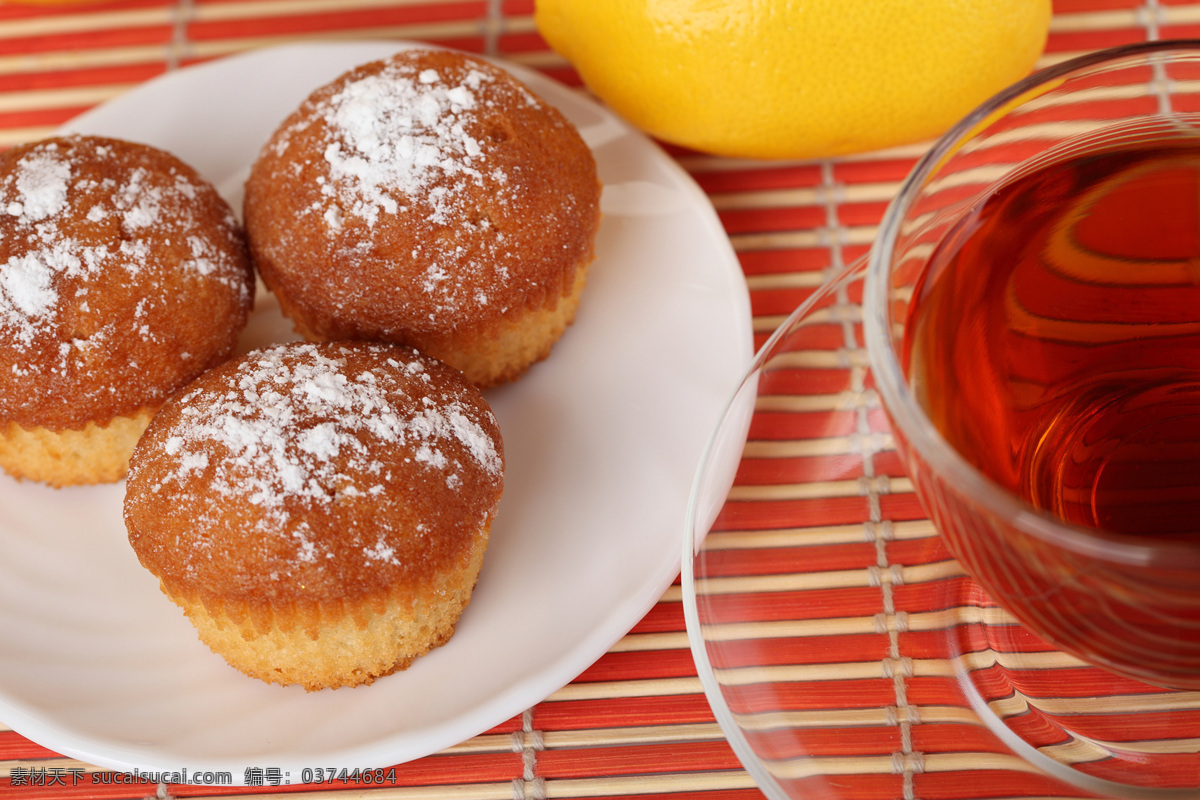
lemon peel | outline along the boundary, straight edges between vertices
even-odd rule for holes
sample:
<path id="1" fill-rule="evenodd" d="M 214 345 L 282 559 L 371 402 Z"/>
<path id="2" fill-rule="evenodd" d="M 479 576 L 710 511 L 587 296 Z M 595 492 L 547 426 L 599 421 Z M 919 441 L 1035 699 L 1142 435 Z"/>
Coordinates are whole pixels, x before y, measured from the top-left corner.
<path id="1" fill-rule="evenodd" d="M 830 157 L 922 141 L 937 136 L 989 96 L 1030 72 L 1044 49 L 1051 15 L 1051 0 L 586 0 L 537 0 L 534 21 L 546 42 L 573 65 L 588 88 L 630 123 L 662 141 L 722 156 L 781 159 Z"/>

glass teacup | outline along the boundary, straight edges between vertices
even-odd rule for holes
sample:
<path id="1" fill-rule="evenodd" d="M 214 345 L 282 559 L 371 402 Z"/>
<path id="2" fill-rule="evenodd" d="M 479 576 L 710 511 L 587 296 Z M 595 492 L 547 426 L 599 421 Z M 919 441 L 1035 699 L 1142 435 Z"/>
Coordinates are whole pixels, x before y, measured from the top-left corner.
<path id="1" fill-rule="evenodd" d="M 871 368 L 917 494 L 955 557 L 994 600 L 1030 629 L 1067 653 L 1121 675 L 1166 688 L 1200 690 L 1200 42 L 1175 41 L 1119 48 L 1052 66 L 997 96 L 941 139 L 910 174 L 885 217 L 871 254 L 862 308 Z"/>

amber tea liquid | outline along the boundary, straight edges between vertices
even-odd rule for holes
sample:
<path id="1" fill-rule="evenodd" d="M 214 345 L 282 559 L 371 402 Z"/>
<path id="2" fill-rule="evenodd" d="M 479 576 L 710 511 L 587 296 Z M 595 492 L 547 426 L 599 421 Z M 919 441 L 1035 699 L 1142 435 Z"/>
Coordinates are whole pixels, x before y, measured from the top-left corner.
<path id="1" fill-rule="evenodd" d="M 903 357 L 910 384 L 935 425 L 962 455 L 999 483 L 1071 523 L 1107 531 L 1200 542 L 1200 141 L 1191 138 L 1136 143 L 1068 158 L 1024 175 L 998 189 L 955 228 L 934 253 L 910 307 Z"/>

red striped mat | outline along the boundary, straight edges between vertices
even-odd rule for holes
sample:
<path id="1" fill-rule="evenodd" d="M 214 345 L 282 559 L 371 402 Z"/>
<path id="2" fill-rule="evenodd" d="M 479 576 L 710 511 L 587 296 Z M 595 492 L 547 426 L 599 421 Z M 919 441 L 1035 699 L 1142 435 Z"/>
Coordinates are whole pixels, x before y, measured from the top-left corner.
<path id="1" fill-rule="evenodd" d="M 753 686 L 768 669 L 797 686 L 790 707 L 754 721 L 756 745 L 776 748 L 779 782 L 815 799 L 866 800 L 1091 796 L 1031 770 L 963 712 L 938 614 L 965 585 L 933 539 L 892 452 L 862 446 L 864 439 L 886 434 L 886 425 L 864 388 L 861 355 L 836 324 L 816 352 L 798 357 L 773 376 L 778 388 L 756 418 L 735 495 L 714 536 L 728 536 L 718 564 L 727 583 L 716 596 L 730 634 L 755 644 L 723 650 L 722 675 L 740 686 L 735 711 L 750 716 L 757 710 Z M 0 726 L 0 796 L 34 799 L 251 796 L 298 791 L 371 799 L 420 798 L 763 797 L 721 731 L 705 696 L 687 643 L 680 587 L 676 584 L 625 638 L 569 685 L 507 723 L 443 752 L 396 767 L 383 784 L 335 780 L 316 787 L 262 785 L 234 788 L 121 782 L 125 776 L 66 759 Z M 532 24 L 532 0 L 118 0 L 40 5 L 0 2 L 0 145 L 41 137 L 82 111 L 179 66 L 272 44 L 322 38 L 407 38 L 499 55 L 577 86 L 571 67 L 545 47 Z M 917 146 L 824 162 L 750 163 L 672 151 L 712 200 L 738 254 L 750 290 L 755 338 L 761 344 L 792 310 L 868 247 L 885 206 L 923 148 Z M 1058 0 L 1045 61 L 1056 61 L 1085 51 L 1152 38 L 1200 36 L 1200 3 L 1165 0 Z M 1021 693 L 1038 694 L 1036 675 L 1003 700 L 1004 648 L 1037 649 L 1017 632 L 1009 642 L 989 642 L 994 661 L 971 662 L 1010 717 L 1022 716 Z M 1200 733 L 1199 704 L 1143 718 L 1146 728 L 1120 732 L 1127 740 L 1150 741 L 1163 721 Z M 1056 697 L 1049 713 L 1077 716 L 1090 689 L 1089 671 L 1046 653 L 1046 669 L 1076 672 L 1077 696 Z M 759 488 L 764 460 L 790 458 L 812 479 L 782 491 Z M 763 584 L 758 550 L 769 548 L 795 580 L 791 585 Z M 779 726 L 801 730 L 808 758 L 789 764 L 788 744 L 772 735 Z M 1170 779 L 1197 782 L 1195 750 Z M 1000 613 L 977 598 L 958 598 L 958 608 L 974 602 L 979 620 Z M 831 303 L 852 308 L 858 287 L 852 282 Z M 1106 711 L 1116 713 L 1139 698 L 1118 692 Z M 894 522 L 872 529 L 872 516 Z M 1091 729 L 1105 733 L 1103 712 Z M 1066 756 L 1086 764 L 1086 751 Z"/>

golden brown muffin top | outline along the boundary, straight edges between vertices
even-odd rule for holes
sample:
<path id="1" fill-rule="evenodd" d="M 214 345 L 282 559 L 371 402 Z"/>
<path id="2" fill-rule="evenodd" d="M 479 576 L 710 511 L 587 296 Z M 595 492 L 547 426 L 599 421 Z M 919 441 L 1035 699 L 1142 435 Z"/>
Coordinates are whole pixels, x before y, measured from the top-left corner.
<path id="1" fill-rule="evenodd" d="M 146 145 L 97 137 L 52 138 L 0 152 L 0 422 L 15 422 L 24 427 L 81 428 L 89 421 L 103 422 L 157 405 L 205 368 L 229 356 L 252 304 L 253 276 L 241 231 L 230 208 L 207 181 L 172 155 Z"/>
<path id="2" fill-rule="evenodd" d="M 207 372 L 160 410 L 135 450 L 127 485 L 125 515 L 130 541 L 141 562 L 174 592 L 208 601 L 276 604 L 337 601 L 428 583 L 428 576 L 469 556 L 473 540 L 491 524 L 502 489 L 504 460 L 499 428 L 483 396 L 456 371 L 412 349 L 387 345 L 290 343 L 255 351 Z"/>
<path id="3" fill-rule="evenodd" d="M 286 295 L 318 338 L 359 338 L 406 342 L 407 331 L 445 331 L 553 304 L 572 286 L 576 264 L 590 262 L 599 215 L 600 188 L 593 156 L 570 121 L 507 72 L 483 60 L 452 51 L 416 48 L 356 68 L 313 93 L 276 131 L 255 162 L 246 186 L 245 215 L 253 256 L 268 285 Z"/>

